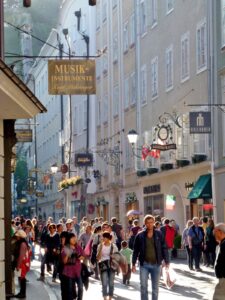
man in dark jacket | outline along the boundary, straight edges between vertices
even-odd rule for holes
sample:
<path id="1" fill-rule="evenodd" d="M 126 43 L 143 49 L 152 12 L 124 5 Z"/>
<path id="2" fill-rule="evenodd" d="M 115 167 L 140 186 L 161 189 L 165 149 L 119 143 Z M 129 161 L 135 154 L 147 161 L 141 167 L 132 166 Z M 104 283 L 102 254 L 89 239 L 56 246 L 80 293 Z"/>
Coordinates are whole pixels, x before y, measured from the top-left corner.
<path id="1" fill-rule="evenodd" d="M 220 300 L 224 299 L 225 295 L 225 223 L 220 223 L 215 226 L 214 231 L 215 238 L 218 243 L 219 241 L 219 245 L 220 249 L 217 258 L 215 266 L 215 274 L 219 281 L 216 286 L 214 291 L 213 300 Z"/>
<path id="2" fill-rule="evenodd" d="M 140 274 L 141 296 L 141 300 L 148 300 L 148 280 L 149 274 L 151 275 L 152 287 L 152 300 L 158 300 L 158 290 L 160 275 L 162 261 L 164 260 L 166 265 L 169 265 L 169 257 L 167 247 L 160 231 L 155 230 L 154 226 L 155 220 L 152 215 L 146 215 L 144 219 L 145 229 L 137 234 L 134 242 L 134 246 L 132 260 L 132 271 L 135 272 L 137 267 L 135 267 L 137 259 L 139 259 L 140 265 Z"/>

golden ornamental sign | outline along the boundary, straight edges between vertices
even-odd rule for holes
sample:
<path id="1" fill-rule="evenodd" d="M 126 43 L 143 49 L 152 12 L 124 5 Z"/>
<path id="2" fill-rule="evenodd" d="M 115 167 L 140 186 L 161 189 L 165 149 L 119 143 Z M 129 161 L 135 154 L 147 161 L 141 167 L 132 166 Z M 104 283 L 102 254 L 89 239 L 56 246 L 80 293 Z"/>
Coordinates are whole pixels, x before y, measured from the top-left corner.
<path id="1" fill-rule="evenodd" d="M 48 88 L 49 94 L 54 95 L 69 95 L 96 94 L 96 87 L 95 64 L 95 60 L 91 59 L 74 60 L 48 60 Z"/>

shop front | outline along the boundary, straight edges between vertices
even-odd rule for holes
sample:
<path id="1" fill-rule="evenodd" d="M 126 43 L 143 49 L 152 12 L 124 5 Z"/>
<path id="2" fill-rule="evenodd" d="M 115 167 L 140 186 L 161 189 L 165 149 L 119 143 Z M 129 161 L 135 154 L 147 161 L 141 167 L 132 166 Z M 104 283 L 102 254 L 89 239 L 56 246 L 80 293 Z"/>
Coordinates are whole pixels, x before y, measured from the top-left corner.
<path id="1" fill-rule="evenodd" d="M 212 217 L 213 215 L 212 191 L 212 185 L 211 174 L 204 174 L 206 175 L 201 175 L 197 180 L 192 189 L 188 195 L 188 199 L 190 199 L 190 211 L 191 217 L 192 217 L 196 216 L 200 218 L 204 216 L 207 216 Z"/>

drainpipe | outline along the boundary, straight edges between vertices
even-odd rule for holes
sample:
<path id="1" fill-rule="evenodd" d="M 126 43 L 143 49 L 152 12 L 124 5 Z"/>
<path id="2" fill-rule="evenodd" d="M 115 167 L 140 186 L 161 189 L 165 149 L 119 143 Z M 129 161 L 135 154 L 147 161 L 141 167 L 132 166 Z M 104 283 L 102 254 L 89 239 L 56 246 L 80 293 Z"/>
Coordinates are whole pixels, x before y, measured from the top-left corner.
<path id="1" fill-rule="evenodd" d="M 214 75 L 216 79 L 217 75 L 215 71 L 215 50 L 216 46 L 214 38 L 214 20 L 216 20 L 215 15 L 215 4 L 213 0 L 208 0 L 207 5 L 207 25 L 208 31 L 207 29 L 208 34 L 207 39 L 207 47 L 209 52 L 208 57 L 208 66 L 209 64 L 208 73 L 208 101 L 210 105 L 211 113 L 211 124 L 212 122 L 211 129 L 211 169 L 212 191 L 213 213 L 214 218 L 214 222 L 217 223 L 217 206 L 215 178 L 215 140 L 215 136 L 216 132 L 215 127 L 215 121 L 216 121 L 214 108 L 213 104 L 215 104 L 215 88 Z"/>

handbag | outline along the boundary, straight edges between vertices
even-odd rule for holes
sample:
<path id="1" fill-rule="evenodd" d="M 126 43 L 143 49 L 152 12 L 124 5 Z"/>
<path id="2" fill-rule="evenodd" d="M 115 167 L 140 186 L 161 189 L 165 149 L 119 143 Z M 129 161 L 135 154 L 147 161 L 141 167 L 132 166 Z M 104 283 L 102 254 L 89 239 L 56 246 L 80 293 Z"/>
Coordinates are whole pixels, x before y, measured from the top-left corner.
<path id="1" fill-rule="evenodd" d="M 110 264 L 109 260 L 104 260 L 106 261 L 99 262 L 98 264 L 100 272 L 102 272 L 106 271 L 110 269 Z"/>

